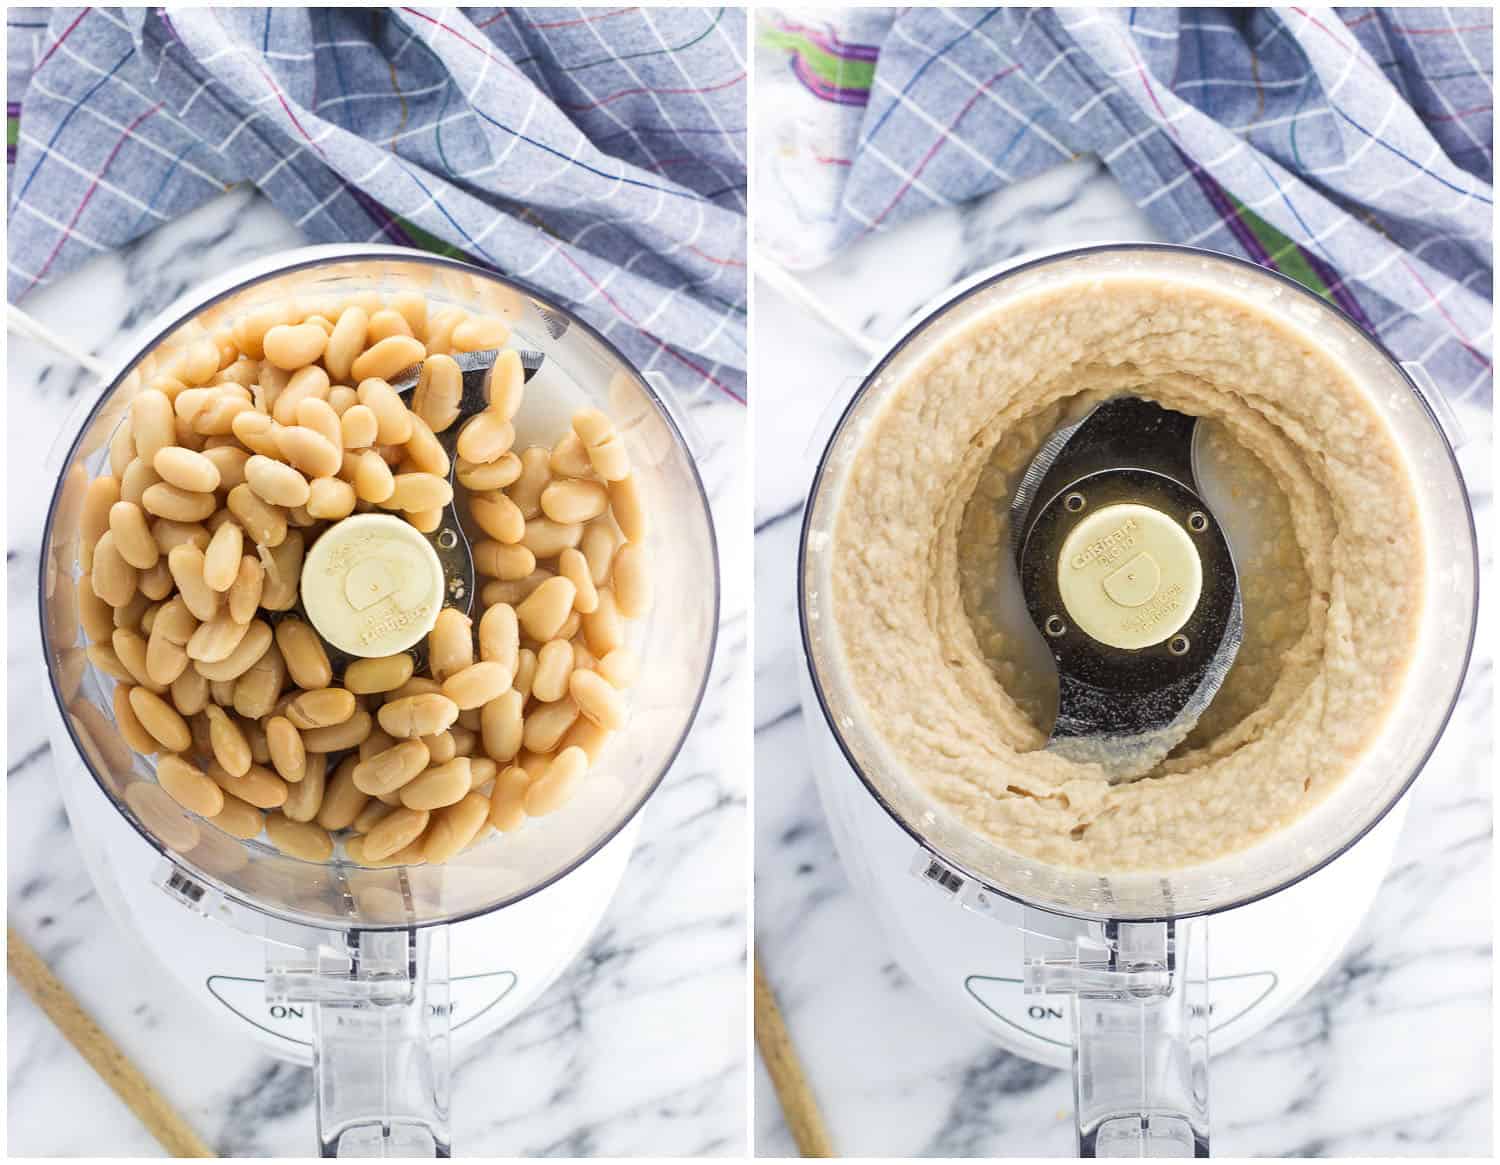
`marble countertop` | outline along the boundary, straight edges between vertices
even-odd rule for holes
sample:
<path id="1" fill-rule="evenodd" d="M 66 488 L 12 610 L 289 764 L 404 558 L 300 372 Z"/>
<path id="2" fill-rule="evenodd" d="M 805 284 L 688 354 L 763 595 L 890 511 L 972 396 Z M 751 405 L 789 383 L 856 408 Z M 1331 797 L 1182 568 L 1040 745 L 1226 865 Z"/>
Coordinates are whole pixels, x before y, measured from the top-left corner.
<path id="1" fill-rule="evenodd" d="M 748 736 L 749 476 L 743 458 L 744 411 L 733 402 L 701 398 L 689 404 L 706 443 L 701 465 L 718 526 L 724 584 L 718 655 L 706 700 L 683 755 L 642 814 L 640 839 L 622 883 L 584 955 L 520 1018 L 455 1064 L 453 1136 L 459 1155 L 742 1155 L 748 1150 L 745 998 L 748 756 L 719 742 Z M 249 1039 L 205 1039 L 202 1010 L 164 997 L 157 968 L 116 930 L 89 881 L 63 811 L 46 732 L 48 689 L 40 680 L 35 581 L 45 496 L 47 451 L 90 378 L 34 341 L 12 339 L 9 360 L 8 641 L 9 918 L 98 1021 L 204 1138 L 223 1156 L 310 1156 L 315 1150 L 310 1071 L 266 1056 Z M 237 189 L 120 253 L 99 258 L 27 300 L 26 310 L 69 342 L 110 357 L 138 325 L 210 271 L 303 242 L 264 200 Z M 159 1147 L 12 980 L 8 1000 L 9 1152 L 21 1156 L 163 1155 Z M 628 1054 L 642 1033 L 649 1033 L 650 1058 Z"/>
<path id="2" fill-rule="evenodd" d="M 760 280 L 756 288 L 752 374 L 756 463 L 756 942 L 840 1155 L 1065 1156 L 1074 1152 L 1068 1075 L 1016 1058 L 948 1016 L 892 961 L 871 914 L 854 894 L 839 863 L 812 783 L 797 692 L 799 667 L 794 574 L 801 510 L 819 441 L 831 426 L 829 401 L 848 399 L 866 360 L 851 344 Z M 1491 1150 L 1491 659 L 1478 657 L 1444 740 L 1413 790 L 1396 859 L 1352 942 L 1318 985 L 1274 1025 L 1213 1062 L 1211 1093 L 1216 1156 L 1487 1155 Z M 1156 237 L 1095 161 L 1082 159 L 973 204 L 932 213 L 849 249 L 803 282 L 839 318 L 876 340 L 891 338 L 909 313 L 968 274 L 1024 250 L 1067 243 Z M 1460 415 L 1471 439 L 1460 454 L 1482 532 L 1492 516 L 1487 402 L 1477 401 Z M 795 1153 L 764 1069 L 757 1061 L 756 1148 L 760 1156 Z M 1484 611 L 1480 643 L 1492 641 L 1492 614 Z"/>

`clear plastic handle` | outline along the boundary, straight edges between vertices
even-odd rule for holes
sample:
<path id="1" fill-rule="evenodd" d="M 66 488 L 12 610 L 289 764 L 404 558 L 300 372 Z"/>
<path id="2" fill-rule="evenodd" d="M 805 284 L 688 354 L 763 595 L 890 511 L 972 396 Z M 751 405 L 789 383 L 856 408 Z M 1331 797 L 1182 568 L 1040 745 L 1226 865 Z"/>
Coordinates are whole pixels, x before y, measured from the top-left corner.
<path id="1" fill-rule="evenodd" d="M 361 1158 L 443 1158 L 451 1156 L 450 1111 L 450 1015 L 447 926 L 416 930 L 351 932 L 289 956 L 285 950 L 268 955 L 267 991 L 268 1001 L 313 1004 L 314 1076 L 319 1143 L 322 1157 Z"/>
<path id="2" fill-rule="evenodd" d="M 1146 923 L 1081 921 L 1026 909 L 1025 990 L 1073 996 L 1073 1069 L 1079 1157 L 1207 1157 L 1209 1142 L 1207 1069 L 1209 1012 L 1207 996 L 1206 927 L 1201 919 Z"/>

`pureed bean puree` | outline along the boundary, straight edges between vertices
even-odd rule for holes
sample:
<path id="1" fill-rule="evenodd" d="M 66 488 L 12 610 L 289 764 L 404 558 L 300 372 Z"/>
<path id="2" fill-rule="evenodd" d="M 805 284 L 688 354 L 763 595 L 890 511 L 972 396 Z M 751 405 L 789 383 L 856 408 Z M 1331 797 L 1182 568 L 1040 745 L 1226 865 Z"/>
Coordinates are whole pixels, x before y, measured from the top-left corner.
<path id="1" fill-rule="evenodd" d="M 1403 680 L 1421 606 L 1424 572 L 1420 520 L 1402 456 L 1359 388 L 1329 355 L 1248 303 L 1195 284 L 1119 273 L 1024 297 L 967 326 L 890 395 L 858 451 L 841 492 L 832 551 L 833 606 L 842 656 L 866 719 L 917 783 L 968 829 L 1010 850 L 1051 864 L 1101 871 L 1182 867 L 1240 850 L 1296 819 L 1340 781 L 1381 725 Z M 1235 504 L 1250 508 L 1262 535 L 1237 554 L 1247 632 L 1236 665 L 1192 735 L 1141 780 L 1112 784 L 1102 769 L 1042 751 L 1055 710 L 1056 682 L 1045 654 L 1037 667 L 1034 637 L 1014 634 L 997 612 L 1017 603 L 1015 573 L 1001 568 L 1008 548 L 1007 507 L 1022 471 L 1051 432 L 1108 397 L 1126 392 L 1205 419 L 1208 453 L 1230 476 Z"/>

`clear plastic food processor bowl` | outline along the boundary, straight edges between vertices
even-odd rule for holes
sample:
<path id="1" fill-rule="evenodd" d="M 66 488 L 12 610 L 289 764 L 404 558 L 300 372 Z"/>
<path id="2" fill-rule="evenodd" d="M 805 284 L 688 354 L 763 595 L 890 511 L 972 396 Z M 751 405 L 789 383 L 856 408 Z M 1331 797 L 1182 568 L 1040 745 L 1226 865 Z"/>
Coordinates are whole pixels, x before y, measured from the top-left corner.
<path id="1" fill-rule="evenodd" d="M 1477 553 L 1469 501 L 1440 418 L 1450 415 L 1440 397 L 1423 395 L 1424 372 L 1403 367 L 1337 308 L 1285 277 L 1232 257 L 1176 246 L 1110 245 L 1054 254 L 979 280 L 925 316 L 869 372 L 841 417 L 819 464 L 805 516 L 799 568 L 799 601 L 804 647 L 817 699 L 843 753 L 870 793 L 919 844 L 966 883 L 971 909 L 989 893 L 1022 904 L 1027 932 L 1027 988 L 1076 994 L 1074 1050 L 1079 1086 L 1080 1151 L 1089 1156 L 1207 1150 L 1206 1020 L 1196 1023 L 1188 1006 L 1203 959 L 1202 930 L 1186 920 L 1257 900 L 1302 879 L 1338 856 L 1374 826 L 1407 789 L 1433 749 L 1456 700 L 1472 646 L 1477 598 Z M 1396 706 L 1355 767 L 1317 808 L 1254 847 L 1206 865 L 1144 873 L 1100 873 L 1051 866 L 1014 853 L 970 832 L 906 772 L 865 718 L 841 661 L 829 576 L 834 525 L 850 465 L 886 402 L 911 373 L 974 321 L 1024 297 L 1072 284 L 1087 295 L 1087 281 L 1111 274 L 1153 275 L 1167 281 L 1198 283 L 1243 299 L 1300 332 L 1346 366 L 1388 427 L 1408 464 L 1422 520 L 1427 583 L 1417 645 Z M 1156 1130 L 1141 1116 L 1151 1102 L 1158 1107 Z"/>
<path id="2" fill-rule="evenodd" d="M 446 1153 L 446 1013 L 428 1005 L 443 988 L 445 925 L 503 907 L 539 891 L 588 860 L 630 821 L 666 774 L 684 741 L 705 689 L 718 624 L 718 561 L 709 506 L 686 439 L 681 409 L 633 368 L 600 333 L 527 287 L 459 262 L 394 248 L 319 247 L 286 253 L 229 274 L 183 297 L 143 331 L 129 358 L 77 426 L 64 435 L 42 546 L 40 611 L 48 672 L 65 730 L 105 797 L 196 889 L 218 898 L 221 918 L 268 939 L 268 986 L 288 999 L 322 1000 L 325 1021 L 337 1011 L 339 1023 L 318 1026 L 320 1132 L 325 1152 Z M 112 720 L 112 680 L 87 663 L 76 602 L 80 505 L 87 480 L 108 471 L 108 442 L 138 392 L 173 350 L 259 305 L 288 297 L 367 292 L 419 292 L 431 300 L 506 319 L 513 328 L 510 345 L 543 355 L 517 421 L 517 445 L 555 442 L 576 409 L 592 405 L 608 412 L 624 439 L 648 509 L 655 600 L 651 614 L 628 625 L 641 672 L 629 695 L 630 723 L 614 736 L 565 808 L 505 835 L 495 833 L 443 865 L 366 869 L 338 859 L 316 864 L 281 854 L 264 841 L 241 841 L 177 806 L 153 780 L 151 761 L 131 751 Z M 405 1101 L 389 1081 L 411 1081 Z"/>

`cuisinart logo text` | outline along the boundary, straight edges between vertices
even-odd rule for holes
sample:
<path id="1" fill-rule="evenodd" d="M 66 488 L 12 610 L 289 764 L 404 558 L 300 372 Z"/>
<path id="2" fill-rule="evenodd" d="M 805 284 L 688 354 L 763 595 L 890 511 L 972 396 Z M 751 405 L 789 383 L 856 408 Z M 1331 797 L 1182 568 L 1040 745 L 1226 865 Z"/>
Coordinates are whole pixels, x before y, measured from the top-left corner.
<path id="1" fill-rule="evenodd" d="M 1076 570 L 1081 570 L 1095 563 L 1110 565 L 1119 560 L 1127 550 L 1136 544 L 1135 532 L 1139 527 L 1136 518 L 1128 518 L 1110 533 L 1088 544 L 1071 558 L 1071 566 Z"/>
<path id="2" fill-rule="evenodd" d="M 430 610 L 430 604 L 424 602 L 407 611 L 395 610 L 368 622 L 360 630 L 359 637 L 362 645 L 367 645 L 420 619 L 424 619 Z"/>

